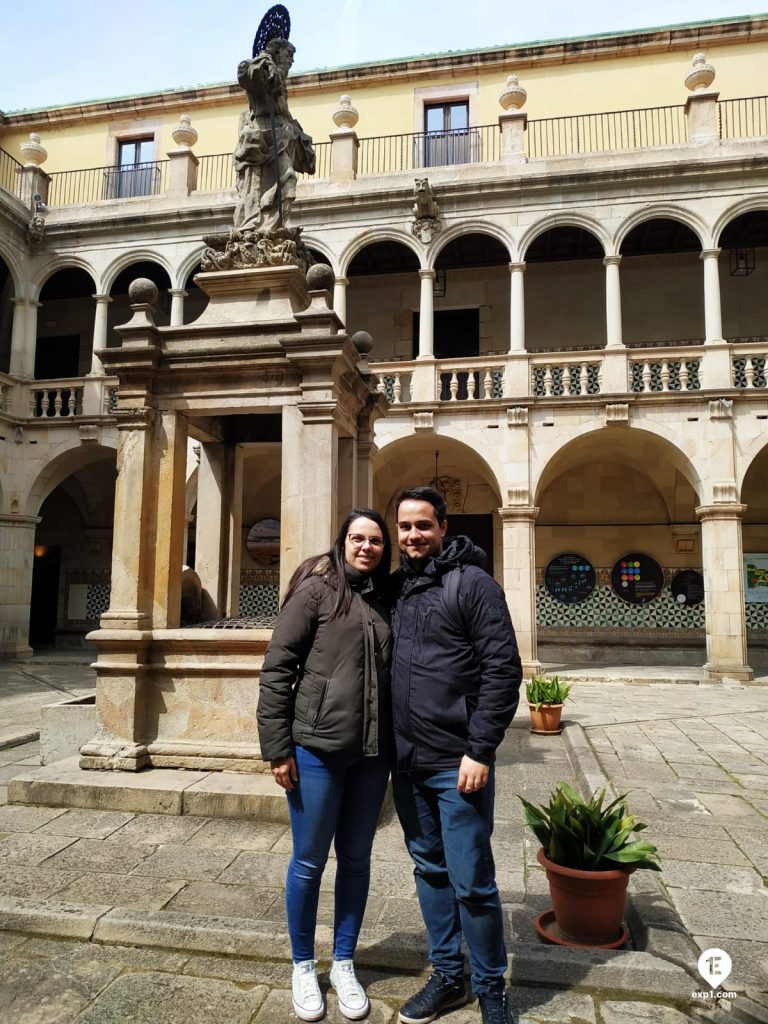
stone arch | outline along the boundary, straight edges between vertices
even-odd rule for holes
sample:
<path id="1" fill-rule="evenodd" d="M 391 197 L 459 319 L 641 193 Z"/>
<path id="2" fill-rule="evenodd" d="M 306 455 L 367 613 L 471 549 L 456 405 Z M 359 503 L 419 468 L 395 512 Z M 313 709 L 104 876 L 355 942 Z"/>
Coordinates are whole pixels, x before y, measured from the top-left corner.
<path id="1" fill-rule="evenodd" d="M 525 261 L 527 252 L 531 244 L 542 235 L 554 228 L 567 227 L 579 228 L 594 236 L 601 244 L 606 255 L 610 252 L 611 242 L 610 236 L 604 226 L 598 220 L 579 213 L 562 211 L 546 216 L 530 225 L 521 237 L 517 245 L 521 260 Z"/>
<path id="2" fill-rule="evenodd" d="M 195 269 L 200 262 L 205 251 L 205 246 L 200 246 L 187 254 L 177 267 L 175 273 L 171 275 L 172 288 L 184 288 L 191 272 Z"/>
<path id="3" fill-rule="evenodd" d="M 765 334 L 768 317 L 768 196 L 750 196 L 750 201 L 737 204 L 729 220 L 718 223 L 715 238 L 720 249 L 719 268 L 723 337 L 731 341 L 750 341 L 761 344 Z"/>
<path id="4" fill-rule="evenodd" d="M 93 266 L 86 260 L 76 256 L 72 255 L 65 257 L 56 257 L 48 261 L 40 268 L 35 282 L 31 287 L 30 297 L 34 300 L 39 301 L 41 292 L 50 279 L 58 272 L 72 268 L 81 270 L 88 274 L 94 283 L 94 293 L 98 293 L 99 285 L 99 277 Z"/>
<path id="5" fill-rule="evenodd" d="M 99 461 L 109 460 L 115 457 L 116 448 L 107 443 L 83 446 L 76 438 L 63 443 L 55 454 L 40 472 L 30 487 L 24 505 L 24 515 L 36 516 L 46 498 L 68 477 L 80 469 Z"/>
<path id="6" fill-rule="evenodd" d="M 42 307 L 38 310 L 34 354 L 34 377 L 39 380 L 72 378 L 84 376 L 91 370 L 95 311 L 96 307 L 93 298 L 97 286 L 93 274 L 78 261 L 73 261 L 57 267 L 45 280 L 38 292 L 38 301 Z"/>
<path id="7" fill-rule="evenodd" d="M 659 204 L 652 206 L 646 206 L 632 213 L 620 226 L 616 233 L 614 241 L 614 250 L 616 254 L 620 253 L 623 244 L 630 232 L 640 225 L 648 221 L 668 219 L 680 222 L 691 230 L 697 236 L 702 250 L 711 246 L 712 234 L 709 228 L 701 217 L 695 212 L 670 204 Z"/>
<path id="8" fill-rule="evenodd" d="M 364 249 L 379 242 L 388 241 L 398 243 L 409 249 L 418 261 L 421 269 L 427 269 L 423 248 L 414 240 L 412 236 L 401 230 L 381 226 L 381 227 L 371 228 L 348 243 L 338 258 L 339 276 L 348 276 L 349 267 L 356 256 Z"/>
<path id="9" fill-rule="evenodd" d="M 0 257 L 7 267 L 12 285 L 14 298 L 22 295 L 22 284 L 23 278 L 21 266 L 17 261 L 17 256 L 3 238 L 0 238 Z"/>
<path id="10" fill-rule="evenodd" d="M 102 289 L 104 294 L 109 294 L 118 276 L 131 265 L 143 262 L 148 262 L 156 264 L 164 269 L 170 281 L 174 281 L 174 270 L 165 255 L 149 248 L 136 248 L 120 254 L 104 270 Z"/>
<path id="11" fill-rule="evenodd" d="M 426 268 L 433 268 L 441 252 L 451 243 L 460 237 L 472 234 L 483 234 L 493 238 L 506 248 L 510 258 L 510 262 L 514 262 L 515 245 L 514 241 L 508 232 L 500 226 L 478 219 L 469 219 L 449 226 L 435 237 L 427 248 L 425 256 Z"/>
<path id="12" fill-rule="evenodd" d="M 339 271 L 339 262 L 335 253 L 328 244 L 314 236 L 303 234 L 302 238 L 308 249 L 316 251 L 324 257 L 328 262 L 336 277 L 342 276 Z"/>

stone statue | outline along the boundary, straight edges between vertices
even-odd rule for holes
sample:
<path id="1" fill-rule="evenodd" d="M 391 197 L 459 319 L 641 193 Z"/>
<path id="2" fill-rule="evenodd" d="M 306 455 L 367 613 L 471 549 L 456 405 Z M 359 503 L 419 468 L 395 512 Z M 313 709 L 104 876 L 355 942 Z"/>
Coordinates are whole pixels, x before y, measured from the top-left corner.
<path id="1" fill-rule="evenodd" d="M 432 186 L 427 178 L 415 178 L 414 201 L 412 210 L 413 218 L 411 226 L 412 233 L 426 244 L 442 227 L 440 216 L 439 206 Z"/>
<path id="2" fill-rule="evenodd" d="M 312 260 L 300 237 L 301 229 L 288 226 L 296 192 L 297 173 L 314 174 L 315 155 L 311 139 L 289 112 L 287 98 L 287 77 L 293 62 L 295 47 L 288 40 L 290 19 L 284 7 L 278 5 L 267 12 L 256 35 L 252 59 L 242 61 L 238 67 L 238 83 L 248 96 L 249 109 L 241 115 L 237 143 L 233 156 L 238 196 L 234 214 L 234 229 L 227 235 L 205 238 L 210 247 L 204 254 L 202 264 L 204 271 L 291 264 L 299 266 L 306 272 Z"/>

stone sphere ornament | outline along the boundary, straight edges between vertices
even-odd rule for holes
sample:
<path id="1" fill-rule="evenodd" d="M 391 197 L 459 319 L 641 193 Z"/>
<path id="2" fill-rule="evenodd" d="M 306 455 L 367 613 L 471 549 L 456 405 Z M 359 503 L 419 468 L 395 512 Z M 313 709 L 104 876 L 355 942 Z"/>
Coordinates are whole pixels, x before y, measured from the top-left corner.
<path id="1" fill-rule="evenodd" d="M 146 305 L 153 307 L 157 304 L 159 296 L 159 291 L 155 283 L 151 280 L 147 278 L 137 278 L 129 284 L 128 293 L 132 305 Z"/>
<path id="2" fill-rule="evenodd" d="M 26 165 L 40 166 L 48 159 L 48 152 L 42 144 L 40 135 L 36 132 L 30 132 L 28 141 L 23 142 L 19 147 Z"/>
<path id="3" fill-rule="evenodd" d="M 354 129 L 359 119 L 359 111 L 351 104 L 351 95 L 345 94 L 340 97 L 339 107 L 333 112 L 332 119 L 338 128 Z"/>
<path id="4" fill-rule="evenodd" d="M 335 276 L 331 267 L 323 263 L 315 263 L 308 270 L 306 276 L 308 288 L 313 291 L 332 291 L 335 283 Z"/>
<path id="5" fill-rule="evenodd" d="M 365 331 L 357 331 L 352 335 L 351 340 L 353 344 L 362 356 L 367 356 L 372 350 L 374 343 L 371 334 Z"/>
<path id="6" fill-rule="evenodd" d="M 703 52 L 699 52 L 694 55 L 692 65 L 685 77 L 684 81 L 687 88 L 693 92 L 697 92 L 705 90 L 711 85 L 715 77 L 715 69 L 713 65 L 706 62 L 705 55 Z"/>

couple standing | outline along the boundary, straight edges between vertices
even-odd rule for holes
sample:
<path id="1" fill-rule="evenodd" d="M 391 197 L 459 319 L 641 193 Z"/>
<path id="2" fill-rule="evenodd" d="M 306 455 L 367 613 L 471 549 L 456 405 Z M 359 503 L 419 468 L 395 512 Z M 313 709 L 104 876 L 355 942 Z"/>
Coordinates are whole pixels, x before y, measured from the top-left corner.
<path id="1" fill-rule="evenodd" d="M 304 561 L 291 579 L 262 668 L 258 712 L 261 749 L 277 783 L 287 791 L 294 846 L 286 881 L 286 906 L 293 961 L 293 1009 L 303 1021 L 317 1021 L 326 1013 L 317 979 L 314 940 L 321 877 L 333 840 L 337 857 L 333 960 L 329 977 L 344 1016 L 358 1020 L 368 1013 L 369 1001 L 355 974 L 353 960 L 369 888 L 371 847 L 391 768 L 396 808 L 414 866 L 417 892 L 428 935 L 433 972 L 425 986 L 402 1006 L 398 1019 L 405 1024 L 423 1024 L 467 1002 L 461 936 L 469 949 L 472 986 L 478 997 L 483 1024 L 510 1024 L 511 1016 L 504 980 L 507 965 L 502 912 L 492 852 L 495 752 L 517 707 L 521 665 L 503 591 L 480 567 L 485 555 L 464 536 L 443 541 L 447 527 L 445 502 L 437 491 L 420 486 L 401 493 L 395 509 L 402 567 L 390 578 L 391 544 L 383 519 L 373 510 L 354 509 L 346 518 L 330 552 Z"/>

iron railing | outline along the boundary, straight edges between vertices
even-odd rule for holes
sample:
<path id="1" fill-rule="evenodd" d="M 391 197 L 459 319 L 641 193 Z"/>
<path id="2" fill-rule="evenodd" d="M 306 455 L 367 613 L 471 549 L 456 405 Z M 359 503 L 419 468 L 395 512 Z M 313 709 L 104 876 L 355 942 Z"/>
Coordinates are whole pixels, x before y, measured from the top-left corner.
<path id="1" fill-rule="evenodd" d="M 22 169 L 22 164 L 4 150 L 0 148 L 0 188 L 13 195 L 18 195 L 19 176 L 18 172 Z"/>
<path id="2" fill-rule="evenodd" d="M 358 159 L 358 175 L 382 174 L 440 166 L 449 166 L 468 163 L 489 163 L 499 160 L 499 126 L 495 124 L 453 131 L 422 133 L 413 133 L 360 139 Z"/>
<path id="3" fill-rule="evenodd" d="M 768 135 L 768 96 L 755 97 L 726 100 L 718 102 L 719 130 L 721 139 L 731 139 L 753 137 L 759 137 Z"/>
<path id="4" fill-rule="evenodd" d="M 684 106 L 665 106 L 660 107 L 567 116 L 529 121 L 526 136 L 526 153 L 531 158 L 566 156 L 587 153 L 685 144 L 687 140 Z"/>
<path id="5" fill-rule="evenodd" d="M 232 152 L 219 154 L 202 156 L 199 159 L 197 179 L 197 191 L 223 191 L 234 190 L 236 186 L 236 174 L 233 164 Z M 298 175 L 300 180 L 314 180 L 330 178 L 331 152 L 332 144 L 328 142 L 313 144 L 316 155 L 316 171 L 314 176 L 303 174 Z"/>
<path id="6" fill-rule="evenodd" d="M 299 180 L 309 180 L 307 181 L 328 179 L 331 175 L 332 143 L 330 141 L 313 144 L 316 156 L 316 167 L 314 175 L 299 174 Z"/>
<path id="7" fill-rule="evenodd" d="M 58 206 L 98 202 L 104 200 L 123 199 L 162 194 L 166 189 L 169 161 L 155 161 L 123 167 L 113 166 L 51 173 L 48 200 L 48 206 Z"/>

